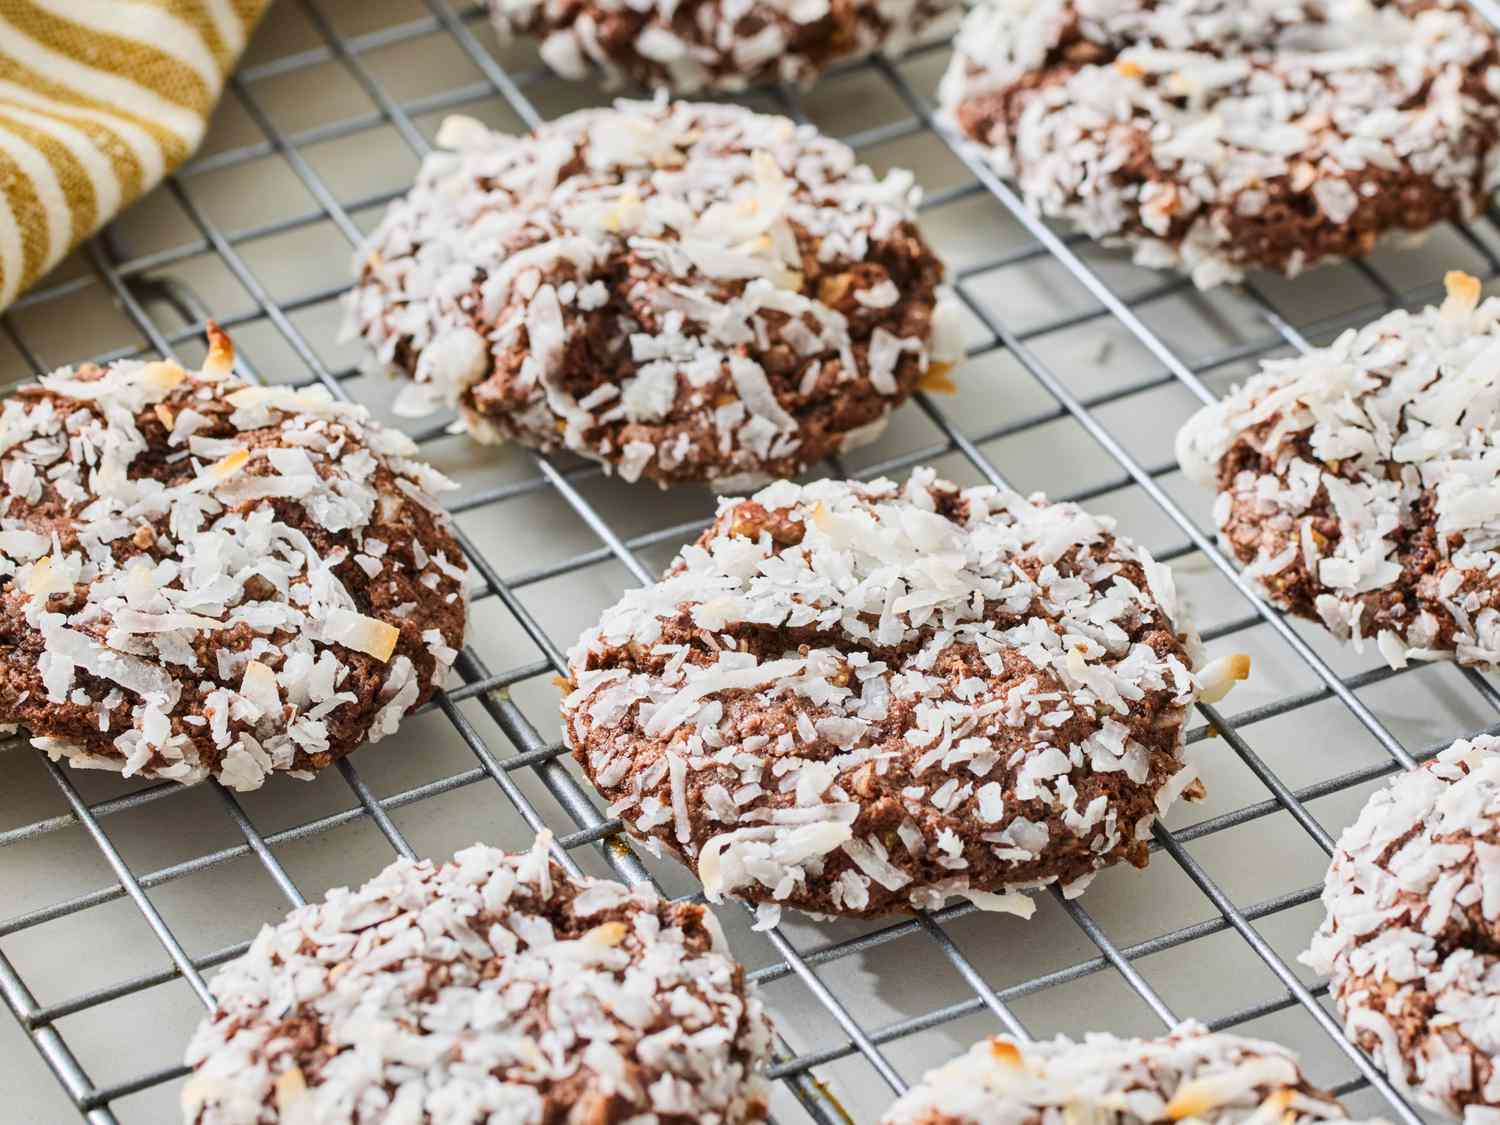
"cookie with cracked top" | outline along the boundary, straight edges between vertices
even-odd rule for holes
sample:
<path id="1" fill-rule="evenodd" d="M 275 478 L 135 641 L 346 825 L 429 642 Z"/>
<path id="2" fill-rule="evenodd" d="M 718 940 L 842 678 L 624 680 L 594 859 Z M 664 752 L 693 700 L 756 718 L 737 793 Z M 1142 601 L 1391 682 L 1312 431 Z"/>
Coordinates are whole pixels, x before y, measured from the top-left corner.
<path id="1" fill-rule="evenodd" d="M 463 642 L 467 613 L 467 562 L 433 493 L 453 485 L 415 457 L 417 447 L 404 435 L 370 421 L 364 408 L 333 401 L 325 390 L 249 386 L 233 376 L 229 339 L 210 326 L 213 348 L 201 371 L 189 371 L 172 361 L 118 363 L 61 370 L 17 391 L 0 410 L 0 721 L 22 725 L 39 748 L 76 766 L 189 783 L 212 776 L 234 789 L 255 789 L 274 771 L 306 777 L 363 744 L 389 734 L 440 686 Z"/>
<path id="2" fill-rule="evenodd" d="M 491 18 L 503 41 L 518 33 L 539 37 L 541 58 L 562 77 L 581 80 L 597 75 L 611 89 L 627 81 L 680 94 L 742 90 L 753 85 L 775 82 L 809 85 L 830 66 L 863 58 L 875 52 L 900 53 L 922 37 L 950 34 L 959 10 L 959 0 L 651 0 L 643 4 L 633 0 L 489 0 Z"/>
<path id="3" fill-rule="evenodd" d="M 1046 216 L 1070 219 L 1096 239 L 1129 244 L 1139 264 L 1187 270 L 1201 288 L 1233 280 L 1255 267 L 1293 275 L 1310 266 L 1365 255 L 1385 236 L 1416 237 L 1440 222 L 1468 219 L 1481 211 L 1500 177 L 1500 52 L 1495 31 L 1476 10 L 1459 0 L 1305 0 L 1273 4 L 1238 4 L 1215 0 L 982 0 L 968 15 L 940 91 L 950 124 L 979 145 L 999 173 L 1016 178 L 1029 204 Z"/>
<path id="4" fill-rule="evenodd" d="M 454 149 L 428 158 L 410 195 L 394 203 L 356 261 L 359 277 L 348 303 L 350 327 L 374 349 L 376 360 L 412 377 L 397 410 L 413 415 L 454 404 L 470 432 L 483 441 L 512 439 L 543 450 L 566 449 L 600 462 L 627 480 L 704 481 L 729 491 L 753 488 L 875 439 L 893 410 L 927 379 L 939 380 L 963 352 L 956 302 L 943 285 L 943 267 L 915 226 L 913 177 L 900 170 L 879 178 L 846 147 L 805 126 L 731 105 L 620 102 L 616 107 L 573 113 L 524 138 L 499 136 L 465 119 L 449 119 L 439 139 Z"/>
<path id="5" fill-rule="evenodd" d="M 1483 735 L 1454 743 L 1434 759 L 1400 775 L 1372 796 L 1354 823 L 1342 833 L 1326 876 L 1322 902 L 1328 913 L 1301 960 L 1329 980 L 1330 992 L 1348 1034 L 1395 1080 L 1406 1083 L 1424 1105 L 1476 1125 L 1490 1125 L 1500 1117 L 1500 1040 L 1500 954 L 1500 739 Z"/>
<path id="6" fill-rule="evenodd" d="M 1494 529 L 1500 516 L 1500 381 L 1495 372 L 1500 346 L 1500 299 L 1482 300 L 1478 279 L 1454 271 L 1444 304 L 1415 312 L 1395 311 L 1300 357 L 1265 362 L 1262 372 L 1188 421 L 1176 439 L 1179 461 L 1190 479 L 1218 489 L 1214 512 L 1220 538 L 1277 606 L 1324 625 L 1336 636 L 1359 646 L 1370 639 L 1393 669 L 1413 659 L 1443 659 L 1490 670 L 1500 664 L 1500 538 Z"/>
<path id="7" fill-rule="evenodd" d="M 657 584 L 627 593 L 570 651 L 564 735 L 581 767 L 631 832 L 695 867 L 712 901 L 728 894 L 760 905 L 764 924 L 786 905 L 817 914 L 872 916 L 936 907 L 952 896 L 986 907 L 1030 915 L 1029 890 L 1056 884 L 1077 895 L 1102 867 L 1122 859 L 1145 863 L 1145 838 L 1157 813 L 1198 786 L 1184 755 L 1183 722 L 1194 698 L 1215 698 L 1249 670 L 1245 657 L 1216 662 L 1198 674 L 1199 647 L 1167 568 L 1082 509 L 991 487 L 960 488 L 917 470 L 908 481 L 776 483 L 747 500 L 724 500 L 712 527 L 682 551 Z"/>
<path id="8" fill-rule="evenodd" d="M 216 1005 L 186 1048 L 192 1074 L 181 1095 L 186 1125 L 384 1125 L 396 1122 L 484 1122 L 495 1125 L 577 1122 L 601 1125 L 749 1125 L 766 1120 L 771 1031 L 758 996 L 728 952 L 716 920 L 702 905 L 665 903 L 651 888 L 568 875 L 549 855 L 551 835 L 543 832 L 529 853 L 514 855 L 476 844 L 443 863 L 400 859 L 356 891 L 340 887 L 260 932 L 244 955 L 224 967 L 211 982 Z"/>
<path id="9" fill-rule="evenodd" d="M 1345 1111 L 1331 1095 L 1309 1084 L 1294 1053 L 1272 1042 L 1210 1031 L 1190 1021 L 1157 1039 L 1122 1039 L 1106 1033 L 1091 1033 L 1076 1042 L 1062 1036 L 1044 1042 L 1026 1042 L 1003 1035 L 979 1042 L 966 1053 L 928 1073 L 884 1115 L 880 1125 L 1033 1125 L 1066 1120 L 1085 1120 L 1111 1125 L 1141 1125 L 1169 1121 L 1187 1121 L 1209 1125 L 1248 1125 L 1261 1122 L 1300 1125 L 1347 1121 Z"/>

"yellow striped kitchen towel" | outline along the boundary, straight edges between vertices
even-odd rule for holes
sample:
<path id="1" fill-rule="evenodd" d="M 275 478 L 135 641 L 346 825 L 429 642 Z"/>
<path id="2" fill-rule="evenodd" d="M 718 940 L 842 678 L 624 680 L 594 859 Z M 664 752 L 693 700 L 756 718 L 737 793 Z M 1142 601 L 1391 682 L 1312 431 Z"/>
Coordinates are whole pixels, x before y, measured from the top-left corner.
<path id="1" fill-rule="evenodd" d="M 0 0 L 0 309 L 74 247 L 157 182 L 196 148 L 226 79 L 269 0 Z"/>

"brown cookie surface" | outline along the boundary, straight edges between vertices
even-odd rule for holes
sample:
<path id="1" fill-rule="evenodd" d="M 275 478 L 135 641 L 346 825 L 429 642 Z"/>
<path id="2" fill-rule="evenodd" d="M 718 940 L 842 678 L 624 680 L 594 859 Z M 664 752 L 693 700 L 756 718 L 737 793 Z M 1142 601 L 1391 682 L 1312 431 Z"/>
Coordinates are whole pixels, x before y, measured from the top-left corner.
<path id="1" fill-rule="evenodd" d="M 1078 1043 L 1062 1036 L 1049 1041 L 1025 1042 L 1003 1035 L 977 1043 L 963 1055 L 929 1072 L 885 1114 L 880 1125 L 1033 1125 L 1062 1120 L 1085 1120 L 1117 1125 L 1189 1120 L 1214 1125 L 1270 1120 L 1289 1125 L 1345 1120 L 1347 1114 L 1332 1096 L 1309 1085 L 1294 1053 L 1272 1042 L 1212 1031 L 1190 1021 L 1158 1039 L 1122 1039 L 1106 1033 L 1091 1033 Z"/>
<path id="2" fill-rule="evenodd" d="M 1035 210 L 1074 221 L 1096 239 L 1131 244 L 1140 264 L 1184 269 L 1203 287 L 1238 278 L 1251 267 L 1294 275 L 1309 266 L 1365 254 L 1385 235 L 1415 235 L 1443 221 L 1470 218 L 1481 209 L 1500 178 L 1500 55 L 1493 27 L 1459 0 L 1343 0 L 1262 5 L 1206 0 L 1126 0 L 1100 5 L 1064 0 L 983 0 L 968 15 L 940 95 L 952 125 L 981 145 L 1000 174 L 1014 177 Z"/>
<path id="3" fill-rule="evenodd" d="M 44 751 L 78 766 L 190 782 L 213 776 L 234 789 L 256 789 L 272 771 L 303 776 L 396 729 L 402 715 L 429 699 L 464 642 L 466 562 L 431 492 L 452 485 L 418 460 L 409 438 L 370 422 L 363 408 L 337 403 L 322 388 L 250 387 L 232 376 L 229 342 L 220 334 L 202 372 L 189 372 L 171 361 L 64 369 L 16 392 L 0 411 L 0 575 L 0 721 L 22 725 Z"/>
<path id="4" fill-rule="evenodd" d="M 519 32 L 541 38 L 541 56 L 556 73 L 579 80 L 598 75 L 611 88 L 628 81 L 685 95 L 705 90 L 732 91 L 771 81 L 810 85 L 828 66 L 861 58 L 879 50 L 899 54 L 923 33 L 940 34 L 947 17 L 957 17 L 958 0 L 721 0 L 649 0 L 645 3 L 607 0 L 489 0 L 492 20 L 503 39 Z"/>
<path id="5" fill-rule="evenodd" d="M 1340 837 L 1321 895 L 1327 914 L 1302 961 L 1329 978 L 1330 991 L 1349 1034 L 1392 1077 L 1409 1085 L 1423 1104 L 1474 1125 L 1486 1125 L 1500 1115 L 1500 953 L 1500 739 L 1484 735 L 1459 741 L 1422 766 L 1402 774 L 1373 795 L 1357 819 Z"/>
<path id="6" fill-rule="evenodd" d="M 712 899 L 727 893 L 758 904 L 773 919 L 782 904 L 819 914 L 878 915 L 930 906 L 961 895 L 986 908 L 1031 913 L 1023 891 L 1056 883 L 1075 895 L 1108 863 L 1145 860 L 1144 838 L 1156 813 L 1193 786 L 1196 771 L 1184 761 L 1183 719 L 1201 684 L 1193 672 L 1197 642 L 1176 597 L 1169 570 L 1082 509 L 987 487 L 961 490 L 920 469 L 908 481 L 777 483 L 748 500 L 724 500 L 714 525 L 678 557 L 659 584 L 627 593 L 569 653 L 570 691 L 563 704 L 567 744 L 626 827 L 694 866 Z"/>
<path id="7" fill-rule="evenodd" d="M 879 179 L 845 147 L 791 121 L 731 106 L 621 102 L 616 108 L 573 113 L 522 139 L 491 134 L 472 122 L 450 119 L 440 139 L 458 150 L 429 157 L 410 196 L 393 204 L 358 261 L 360 276 L 348 304 L 350 325 L 375 351 L 376 359 L 413 377 L 399 407 L 410 414 L 456 404 L 471 433 L 483 440 L 513 439 L 544 450 L 564 448 L 601 462 L 628 480 L 707 481 L 720 488 L 749 488 L 874 439 L 927 372 L 941 374 L 962 352 L 956 301 L 942 285 L 943 267 L 915 228 L 913 178 L 900 170 Z"/>
<path id="8" fill-rule="evenodd" d="M 666 904 L 649 888 L 570 876 L 548 855 L 549 833 L 523 856 L 475 844 L 441 865 L 400 859 L 358 890 L 339 888 L 261 931 L 245 955 L 225 966 L 211 981 L 217 1005 L 188 1046 L 186 1062 L 194 1071 L 182 1094 L 187 1125 L 372 1125 L 439 1122 L 742 1125 L 765 1120 L 768 1089 L 760 1070 L 769 1060 L 771 1035 L 760 1000 L 728 953 L 713 914 L 697 904 Z"/>
<path id="9" fill-rule="evenodd" d="M 1302 357 L 1266 362 L 1263 372 L 1190 419 L 1177 436 L 1178 459 L 1191 479 L 1218 489 L 1214 513 L 1220 536 L 1275 605 L 1323 625 L 1355 646 L 1372 639 L 1392 668 L 1414 659 L 1448 659 L 1489 669 L 1500 662 L 1500 539 L 1494 529 L 1500 510 L 1500 444 L 1495 437 L 1500 393 L 1493 366 L 1500 347 L 1500 299 L 1479 300 L 1479 282 L 1452 272 L 1445 304 L 1415 312 L 1397 311 Z"/>

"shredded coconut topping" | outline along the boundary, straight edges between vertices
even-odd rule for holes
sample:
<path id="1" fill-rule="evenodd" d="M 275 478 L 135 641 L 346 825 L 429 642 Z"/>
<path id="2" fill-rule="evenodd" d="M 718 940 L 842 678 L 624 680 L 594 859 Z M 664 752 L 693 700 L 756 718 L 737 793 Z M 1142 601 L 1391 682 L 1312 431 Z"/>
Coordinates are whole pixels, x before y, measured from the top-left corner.
<path id="1" fill-rule="evenodd" d="M 1000 174 L 1016 177 L 1029 203 L 1044 214 L 1072 219 L 1097 239 L 1130 242 L 1141 265 L 1185 268 L 1201 287 L 1239 278 L 1252 265 L 1296 275 L 1305 266 L 1367 252 L 1383 232 L 1419 232 L 1441 221 L 1474 216 L 1500 178 L 1500 59 L 1493 28 L 1459 0 L 1251 0 L 983 0 L 968 15 L 940 93 L 955 126 L 982 145 Z"/>
<path id="2" fill-rule="evenodd" d="M 942 266 L 915 230 L 913 176 L 899 169 L 879 180 L 847 147 L 787 120 L 731 106 L 625 102 L 564 117 L 521 139 L 490 133 L 475 123 L 450 118 L 438 139 L 457 150 L 428 157 L 411 194 L 393 205 L 356 263 L 361 275 L 348 301 L 350 324 L 375 350 L 379 362 L 404 369 L 414 380 L 399 404 L 409 414 L 457 404 L 471 432 L 483 440 L 513 438 L 544 449 L 565 447 L 615 468 L 627 479 L 702 480 L 736 488 L 798 473 L 817 459 L 871 440 L 926 371 L 956 362 L 963 352 L 956 300 L 941 286 Z"/>
<path id="3" fill-rule="evenodd" d="M 874 914 L 940 905 L 949 896 L 966 896 L 982 907 L 1029 914 L 1033 904 L 1019 890 L 1056 883 L 1077 894 L 1098 869 L 1123 857 L 1144 863 L 1144 838 L 1156 813 L 1196 783 L 1184 756 L 1182 722 L 1199 686 L 1192 672 L 1198 646 L 1167 569 L 1080 508 L 989 487 L 960 489 L 920 469 L 908 481 L 776 483 L 749 500 L 723 500 L 714 526 L 680 554 L 660 583 L 627 593 L 569 653 L 570 691 L 563 704 L 569 743 L 589 775 L 631 829 L 695 865 L 711 900 L 726 894 L 823 913 Z"/>
<path id="4" fill-rule="evenodd" d="M 1294 1053 L 1271 1042 L 1209 1031 L 1190 1021 L 1159 1040 L 1123 1039 L 1095 1032 L 1076 1043 L 1064 1037 L 1034 1044 L 1002 1036 L 978 1042 L 965 1054 L 932 1071 L 883 1116 L 881 1125 L 1037 1125 L 1052 1121 L 1084 1121 L 1128 1125 L 1173 1121 L 1201 1122 L 1210 1125 L 1298 1125 L 1347 1118 L 1343 1109 L 1331 1096 L 1308 1085 Z"/>
<path id="5" fill-rule="evenodd" d="M 1350 1035 L 1388 1074 L 1411 1085 L 1423 1104 L 1462 1118 L 1470 1125 L 1490 1125 L 1500 1114 L 1500 983 L 1500 901 L 1500 739 L 1485 735 L 1457 742 L 1422 767 L 1403 774 L 1372 796 L 1356 821 L 1340 837 L 1321 896 L 1328 913 L 1302 960 L 1317 972 L 1330 975 L 1330 989 Z"/>
<path id="6" fill-rule="evenodd" d="M 29 728 L 38 747 L 77 766 L 192 783 L 212 775 L 234 789 L 256 789 L 273 770 L 302 775 L 394 730 L 401 715 L 428 699 L 464 641 L 466 563 L 430 493 L 453 485 L 419 461 L 409 438 L 370 422 L 363 408 L 337 403 L 324 390 L 247 387 L 230 376 L 233 354 L 227 338 L 211 327 L 212 350 L 203 371 L 191 373 L 168 361 L 61 370 L 15 393 L 0 410 L 0 569 L 8 636 L 0 649 L 0 716 Z M 367 571 L 350 562 L 367 534 L 402 544 Z M 440 647 L 423 643 L 424 628 L 444 639 Z M 405 620 L 394 607 L 413 606 Z"/>
<path id="7" fill-rule="evenodd" d="M 809 84 L 830 65 L 859 59 L 879 50 L 894 54 L 906 50 L 920 34 L 952 32 L 949 16 L 957 16 L 958 0 L 643 0 L 590 0 L 585 5 L 559 0 L 489 0 L 492 19 L 503 40 L 517 31 L 542 37 L 541 57 L 562 76 L 582 81 L 597 72 L 611 89 L 629 80 L 686 94 L 706 90 L 743 90 L 752 84 L 775 82 Z"/>
<path id="8" fill-rule="evenodd" d="M 441 866 L 399 859 L 357 891 L 340 888 L 261 931 L 247 952 L 218 973 L 212 984 L 217 1006 L 188 1046 L 186 1062 L 196 1071 L 182 1092 L 185 1119 L 195 1125 L 256 1125 L 272 1121 L 310 1125 L 382 1125 L 484 1121 L 488 1125 L 541 1125 L 545 1122 L 624 1121 L 646 1125 L 734 1125 L 765 1120 L 767 1089 L 759 1070 L 769 1058 L 770 1032 L 760 1001 L 728 954 L 716 920 L 702 906 L 666 904 L 649 888 L 568 876 L 547 854 L 551 836 L 544 833 L 529 854 L 513 855 L 475 844 Z"/>
<path id="9" fill-rule="evenodd" d="M 1444 659 L 1490 668 L 1500 663 L 1500 485 L 1500 298 L 1478 302 L 1478 282 L 1463 274 L 1449 274 L 1449 297 L 1440 308 L 1394 312 L 1303 357 L 1265 362 L 1262 373 L 1191 419 L 1177 437 L 1178 458 L 1189 477 L 1220 489 L 1215 513 L 1220 535 L 1279 606 L 1324 624 L 1342 639 L 1373 639 L 1391 667 L 1403 667 L 1409 658 Z"/>

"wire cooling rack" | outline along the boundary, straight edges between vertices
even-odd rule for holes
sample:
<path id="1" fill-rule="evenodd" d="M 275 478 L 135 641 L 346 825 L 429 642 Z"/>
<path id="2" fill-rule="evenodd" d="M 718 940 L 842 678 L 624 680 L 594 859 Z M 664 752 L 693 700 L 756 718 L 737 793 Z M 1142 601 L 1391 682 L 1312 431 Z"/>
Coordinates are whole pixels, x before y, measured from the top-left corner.
<path id="1" fill-rule="evenodd" d="M 1440 664 L 1393 671 L 1269 610 L 1212 543 L 1207 498 L 1183 483 L 1170 454 L 1176 425 L 1267 356 L 1299 350 L 1394 307 L 1433 300 L 1449 267 L 1494 279 L 1500 271 L 1496 217 L 1438 232 L 1420 249 L 1381 251 L 1364 263 L 1200 294 L 1181 278 L 1148 272 L 1029 215 L 1008 185 L 963 157 L 933 126 L 931 96 L 948 50 L 934 42 L 903 57 L 842 68 L 810 92 L 757 92 L 749 103 L 817 123 L 877 167 L 912 166 L 927 189 L 923 224 L 950 262 L 969 317 L 971 355 L 953 400 L 918 395 L 878 444 L 825 471 L 869 478 L 930 462 L 959 482 L 1000 481 L 1089 503 L 1175 566 L 1213 652 L 1250 651 L 1256 674 L 1220 708 L 1203 706 L 1188 738 L 1211 791 L 1205 806 L 1178 806 L 1155 832 L 1149 869 L 1108 871 L 1080 901 L 1045 896 L 1032 922 L 958 906 L 900 921 L 816 923 L 790 916 L 778 930 L 754 934 L 737 907 L 720 910 L 736 951 L 763 989 L 779 1025 L 777 1120 L 866 1123 L 922 1072 L 987 1032 L 1152 1034 L 1184 1017 L 1278 1039 L 1301 1050 L 1316 1080 L 1349 1097 L 1351 1106 L 1411 1124 L 1422 1118 L 1341 1035 L 1324 987 L 1294 962 L 1318 920 L 1317 894 L 1334 838 L 1376 786 L 1460 736 L 1500 724 L 1500 694 L 1483 676 Z M 473 446 L 439 421 L 416 434 L 430 459 L 465 485 L 452 505 L 475 577 L 473 630 L 450 689 L 392 738 L 306 785 L 280 779 L 248 795 L 68 772 L 18 743 L 0 756 L 0 987 L 20 1029 L 0 1028 L 6 1121 L 174 1121 L 181 1049 L 210 997 L 204 974 L 240 953 L 257 926 L 335 885 L 361 882 L 396 854 L 441 856 L 476 838 L 518 848 L 546 826 L 569 868 L 656 882 L 670 896 L 698 890 L 682 870 L 636 850 L 601 812 L 558 741 L 554 676 L 573 637 L 630 582 L 647 582 L 713 511 L 706 492 L 625 485 L 580 462 Z M 0 355 L 17 378 L 69 361 L 172 354 L 194 361 L 209 314 L 236 336 L 241 370 L 253 379 L 320 384 L 387 417 L 392 382 L 360 373 L 358 350 L 336 340 L 350 248 L 408 182 L 442 115 L 454 110 L 515 131 L 602 96 L 548 76 L 527 45 L 497 45 L 477 9 L 455 10 L 443 0 L 284 0 L 269 15 L 197 158 L 0 319 Z"/>

